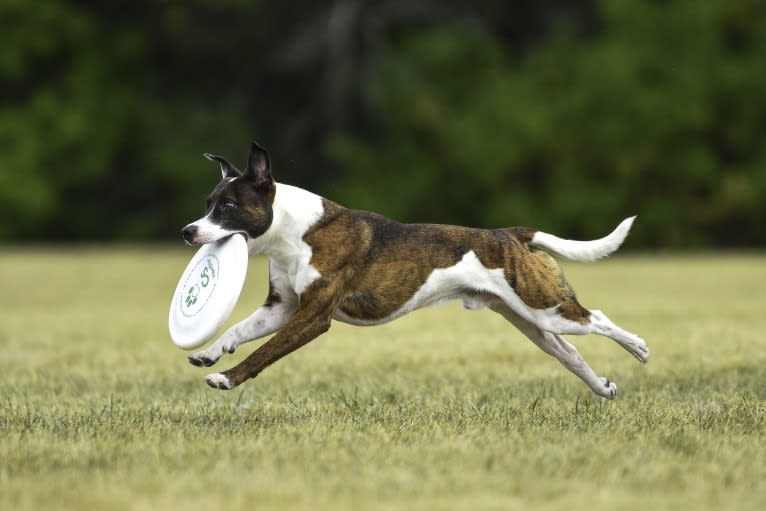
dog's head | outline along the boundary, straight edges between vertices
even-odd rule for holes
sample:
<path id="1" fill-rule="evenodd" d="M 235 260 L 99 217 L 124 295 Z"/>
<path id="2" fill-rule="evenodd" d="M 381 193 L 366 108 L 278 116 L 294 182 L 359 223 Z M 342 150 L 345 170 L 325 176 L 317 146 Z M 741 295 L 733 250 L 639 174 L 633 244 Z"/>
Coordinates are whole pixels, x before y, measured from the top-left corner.
<path id="1" fill-rule="evenodd" d="M 249 239 L 257 238 L 269 229 L 273 218 L 272 207 L 276 191 L 276 187 L 272 177 L 269 157 L 267 151 L 253 142 L 245 171 L 241 171 L 223 157 L 205 153 L 205 158 L 219 162 L 223 178 L 207 199 L 205 216 L 183 228 L 182 232 L 184 240 L 190 244 L 204 244 L 214 242 L 236 233 L 244 234 Z"/>

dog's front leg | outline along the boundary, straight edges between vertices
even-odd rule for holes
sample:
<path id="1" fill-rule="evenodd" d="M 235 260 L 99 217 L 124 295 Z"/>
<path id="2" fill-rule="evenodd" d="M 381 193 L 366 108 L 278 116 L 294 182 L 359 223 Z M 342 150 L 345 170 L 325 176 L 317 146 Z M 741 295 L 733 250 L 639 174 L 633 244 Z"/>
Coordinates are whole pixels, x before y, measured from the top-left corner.
<path id="1" fill-rule="evenodd" d="M 278 333 L 239 364 L 228 370 L 220 373 L 214 373 L 206 376 L 206 381 L 211 387 L 225 390 L 232 389 L 247 380 L 256 376 L 264 369 L 276 361 L 311 341 L 329 329 L 334 311 L 340 300 L 337 286 L 322 280 L 315 282 L 301 295 L 299 308 L 285 326 Z"/>
<path id="2" fill-rule="evenodd" d="M 216 363 L 223 355 L 233 353 L 241 344 L 258 339 L 273 333 L 286 325 L 295 311 L 297 305 L 295 301 L 270 304 L 268 302 L 256 310 L 251 316 L 229 328 L 218 340 L 206 349 L 189 356 L 188 360 L 192 365 L 209 367 Z"/>
<path id="3" fill-rule="evenodd" d="M 256 310 L 251 316 L 229 328 L 222 336 L 206 349 L 187 357 L 192 365 L 208 367 L 216 363 L 223 355 L 234 352 L 241 344 L 252 341 L 273 333 L 285 326 L 297 309 L 298 297 L 289 287 L 287 278 L 272 265 L 270 269 L 270 277 L 269 292 L 264 305 Z"/>

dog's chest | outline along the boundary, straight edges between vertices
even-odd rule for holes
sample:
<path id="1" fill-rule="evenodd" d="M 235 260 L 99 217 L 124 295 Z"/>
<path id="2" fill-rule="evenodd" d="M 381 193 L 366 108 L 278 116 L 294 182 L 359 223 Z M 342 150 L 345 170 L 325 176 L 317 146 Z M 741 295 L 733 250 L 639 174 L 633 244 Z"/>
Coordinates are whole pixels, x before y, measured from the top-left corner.
<path id="1" fill-rule="evenodd" d="M 252 251 L 254 253 L 261 253 L 268 256 L 270 263 L 269 268 L 271 281 L 279 280 L 281 287 L 286 287 L 295 294 L 299 296 L 317 279 L 321 277 L 321 273 L 310 263 L 312 256 L 312 249 L 305 243 L 300 241 L 277 247 L 271 245 L 270 250 Z"/>
<path id="2" fill-rule="evenodd" d="M 311 263 L 313 252 L 311 247 L 304 241 L 303 237 L 309 228 L 321 218 L 324 212 L 321 198 L 309 192 L 291 186 L 278 183 L 273 208 L 273 218 L 272 225 L 261 237 L 249 241 L 250 252 L 267 255 L 271 262 L 270 269 L 294 292 L 298 295 L 302 294 L 321 274 Z"/>
<path id="3" fill-rule="evenodd" d="M 321 276 L 320 272 L 309 263 L 310 257 L 308 259 L 295 261 L 291 263 L 285 271 L 285 275 L 290 287 L 297 295 L 301 295 L 313 282 Z"/>

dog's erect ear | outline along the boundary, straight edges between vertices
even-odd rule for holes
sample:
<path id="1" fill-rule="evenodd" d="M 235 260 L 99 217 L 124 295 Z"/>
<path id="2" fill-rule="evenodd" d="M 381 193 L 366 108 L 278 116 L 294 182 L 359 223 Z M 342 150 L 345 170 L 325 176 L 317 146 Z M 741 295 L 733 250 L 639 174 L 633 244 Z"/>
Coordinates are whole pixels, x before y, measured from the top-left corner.
<path id="1" fill-rule="evenodd" d="M 236 167 L 224 158 L 220 156 L 214 155 L 208 153 L 204 153 L 204 157 L 212 161 L 217 161 L 220 165 L 223 178 L 227 178 L 240 177 L 242 174 Z"/>
<path id="2" fill-rule="evenodd" d="M 273 185 L 273 181 L 271 173 L 271 168 L 269 156 L 266 150 L 261 147 L 254 141 L 251 146 L 251 151 L 249 156 L 246 170 L 244 176 L 255 181 L 256 187 L 263 188 L 267 188 Z"/>

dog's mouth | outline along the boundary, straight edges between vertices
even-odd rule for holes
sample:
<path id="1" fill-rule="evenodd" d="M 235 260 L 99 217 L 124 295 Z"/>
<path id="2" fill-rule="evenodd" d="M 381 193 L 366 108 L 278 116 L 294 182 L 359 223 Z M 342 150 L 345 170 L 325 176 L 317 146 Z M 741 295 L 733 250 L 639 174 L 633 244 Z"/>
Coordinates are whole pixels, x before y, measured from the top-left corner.
<path id="1" fill-rule="evenodd" d="M 217 242 L 228 238 L 236 234 L 242 234 L 247 241 L 249 237 L 246 231 L 242 230 L 233 231 L 220 228 L 216 226 L 216 228 L 212 230 L 203 230 L 197 225 L 193 223 L 186 226 L 182 231 L 182 235 L 184 242 L 188 245 L 202 245 Z"/>

